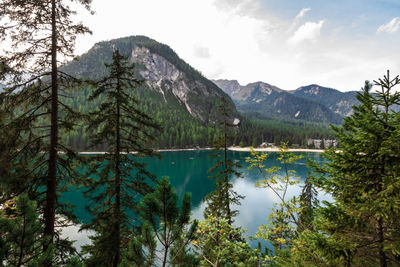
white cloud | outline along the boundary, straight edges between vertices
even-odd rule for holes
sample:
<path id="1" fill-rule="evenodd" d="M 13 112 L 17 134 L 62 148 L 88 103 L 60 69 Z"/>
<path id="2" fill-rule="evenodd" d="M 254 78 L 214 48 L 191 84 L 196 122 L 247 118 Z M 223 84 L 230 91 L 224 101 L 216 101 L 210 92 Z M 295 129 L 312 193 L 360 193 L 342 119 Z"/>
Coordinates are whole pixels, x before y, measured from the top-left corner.
<path id="1" fill-rule="evenodd" d="M 303 8 L 297 15 L 295 18 L 295 20 L 302 19 L 300 18 L 304 17 L 307 12 L 311 10 L 311 8 Z"/>
<path id="2" fill-rule="evenodd" d="M 81 54 L 91 48 L 95 42 L 133 35 L 145 35 L 170 46 L 186 62 L 203 73 L 207 78 L 214 79 L 222 78 L 238 80 L 242 84 L 261 80 L 289 90 L 311 83 L 316 83 L 341 90 L 358 90 L 366 79 L 374 80 L 388 69 L 393 73 L 400 73 L 400 65 L 395 55 L 400 54 L 400 48 L 395 41 L 400 39 L 395 35 L 390 35 L 396 40 L 386 43 L 375 35 L 353 37 L 344 35 L 342 31 L 334 34 L 332 27 L 334 21 L 305 20 L 309 13 L 308 7 L 287 18 L 269 8 L 265 1 L 255 0 L 148 0 L 144 1 L 138 0 L 95 0 L 92 7 L 97 13 L 93 16 L 88 16 L 86 11 L 78 18 L 94 32 L 92 36 L 79 37 L 77 41 L 77 54 Z M 351 22 L 343 27 L 351 28 Z M 318 14 L 322 18 L 326 18 L 325 14 Z M 314 12 L 316 7 L 310 6 Z"/>
<path id="3" fill-rule="evenodd" d="M 241 4 L 242 0 L 215 0 L 214 4 L 215 4 L 216 7 L 223 10 L 227 10 L 229 11 L 233 9 L 235 9 Z"/>
<path id="4" fill-rule="evenodd" d="M 210 51 L 208 47 L 201 46 L 197 46 L 197 44 L 194 48 L 194 52 L 193 50 L 194 56 L 201 58 L 210 58 L 211 54 L 210 56 Z"/>
<path id="5" fill-rule="evenodd" d="M 301 26 L 297 29 L 293 36 L 290 37 L 287 42 L 291 45 L 295 45 L 307 40 L 315 41 L 318 37 L 320 34 L 321 29 L 324 23 L 324 20 L 320 20 L 319 22 L 307 22 Z"/>
<path id="6" fill-rule="evenodd" d="M 261 8 L 261 4 L 260 0 L 215 0 L 214 4 L 219 10 L 231 12 L 244 16 L 259 17 Z"/>
<path id="7" fill-rule="evenodd" d="M 377 33 L 385 32 L 389 33 L 393 33 L 397 31 L 400 27 L 400 17 L 396 17 L 391 20 L 391 21 L 386 24 L 381 25 L 377 30 Z"/>

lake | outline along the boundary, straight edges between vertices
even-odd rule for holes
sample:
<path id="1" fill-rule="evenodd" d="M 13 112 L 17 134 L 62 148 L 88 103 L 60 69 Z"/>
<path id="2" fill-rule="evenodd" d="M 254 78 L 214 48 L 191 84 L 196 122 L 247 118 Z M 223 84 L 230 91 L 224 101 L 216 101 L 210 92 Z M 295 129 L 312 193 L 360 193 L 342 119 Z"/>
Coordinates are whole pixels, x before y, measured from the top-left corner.
<path id="1" fill-rule="evenodd" d="M 177 151 L 161 152 L 162 159 L 147 159 L 148 167 L 147 169 L 159 178 L 163 176 L 169 176 L 171 183 L 175 189 L 177 194 L 181 197 L 187 192 L 192 193 L 192 218 L 202 219 L 203 213 L 205 206 L 202 200 L 209 193 L 213 191 L 214 180 L 207 177 L 210 173 L 206 172 L 213 166 L 215 159 L 210 159 L 209 156 L 212 152 L 208 150 L 195 150 L 193 151 Z M 231 181 L 234 186 L 234 190 L 239 194 L 245 196 L 240 205 L 234 208 L 240 212 L 235 220 L 235 225 L 240 226 L 247 229 L 246 235 L 247 237 L 255 234 L 258 226 L 267 222 L 268 217 L 274 204 L 278 202 L 278 199 L 271 190 L 255 187 L 256 181 L 263 179 L 257 170 L 248 170 L 249 164 L 245 162 L 246 157 L 250 156 L 250 152 L 245 152 L 229 151 L 229 157 L 243 166 L 239 169 L 244 176 L 240 178 L 231 177 Z M 64 194 L 64 198 L 76 206 L 75 213 L 79 219 L 85 221 L 90 218 L 84 208 L 87 203 L 80 192 L 76 191 L 72 191 Z M 298 153 L 303 155 L 303 158 L 295 164 L 291 165 L 290 169 L 296 170 L 297 174 L 303 182 L 310 170 L 306 165 L 306 159 L 309 158 L 319 162 L 323 161 L 321 154 L 311 152 L 309 153 Z M 77 246 L 87 242 L 87 237 L 77 233 L 75 228 L 70 228 L 65 234 L 73 240 L 78 240 Z M 277 166 L 282 166 L 277 159 L 278 153 L 271 153 L 265 163 L 266 167 Z M 292 196 L 300 194 L 302 183 L 289 187 L 288 194 L 288 199 Z"/>

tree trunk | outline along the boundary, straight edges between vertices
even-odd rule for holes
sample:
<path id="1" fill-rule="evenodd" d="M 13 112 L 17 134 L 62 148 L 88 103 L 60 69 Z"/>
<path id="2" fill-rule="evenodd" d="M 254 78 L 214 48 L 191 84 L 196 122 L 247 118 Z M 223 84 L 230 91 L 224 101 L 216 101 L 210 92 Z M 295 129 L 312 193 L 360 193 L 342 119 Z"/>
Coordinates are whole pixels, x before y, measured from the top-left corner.
<path id="1" fill-rule="evenodd" d="M 228 224 L 231 225 L 232 225 L 233 222 L 232 217 L 230 206 L 229 191 L 229 186 L 228 167 L 227 148 L 227 138 L 228 140 L 227 131 L 227 119 L 225 116 L 224 121 L 224 180 L 226 204 L 226 215 L 228 220 Z"/>
<path id="2" fill-rule="evenodd" d="M 53 243 L 54 234 L 55 214 L 56 193 L 57 181 L 57 165 L 58 129 L 58 81 L 57 76 L 58 72 L 57 65 L 57 44 L 56 21 L 56 4 L 55 0 L 52 0 L 51 5 L 52 9 L 51 13 L 52 19 L 52 33 L 51 62 L 51 119 L 50 140 L 49 163 L 47 180 L 46 203 L 44 211 L 44 220 L 45 222 L 44 235 L 50 238 L 49 241 L 44 244 L 44 252 L 48 249 L 49 245 Z M 49 261 L 45 266 L 51 266 L 53 262 Z"/>
<path id="3" fill-rule="evenodd" d="M 379 252 L 379 256 L 380 266 L 383 267 L 387 267 L 388 265 L 388 259 L 383 249 L 384 236 L 383 231 L 382 220 L 380 217 L 378 220 L 378 240 Z"/>
<path id="4" fill-rule="evenodd" d="M 24 245 L 26 229 L 26 213 L 24 213 L 23 224 L 23 229 L 22 236 L 20 241 L 20 245 L 19 249 L 20 249 L 19 257 L 17 267 L 22 266 L 22 262 L 24 253 Z"/>
<path id="5" fill-rule="evenodd" d="M 120 105 L 119 101 L 120 91 L 120 81 L 118 76 L 117 81 L 117 96 L 116 103 L 117 101 L 116 108 L 116 135 L 115 166 L 115 197 L 114 220 L 115 221 L 114 228 L 114 232 L 116 240 L 116 254 L 114 258 L 113 267 L 117 267 L 120 262 L 121 255 L 120 250 L 120 238 L 121 240 L 120 233 L 120 195 L 121 183 L 120 160 Z"/>
<path id="6" fill-rule="evenodd" d="M 169 247 L 167 246 L 166 245 L 164 253 L 163 262 L 162 266 L 165 267 L 167 263 L 168 255 L 168 251 Z"/>

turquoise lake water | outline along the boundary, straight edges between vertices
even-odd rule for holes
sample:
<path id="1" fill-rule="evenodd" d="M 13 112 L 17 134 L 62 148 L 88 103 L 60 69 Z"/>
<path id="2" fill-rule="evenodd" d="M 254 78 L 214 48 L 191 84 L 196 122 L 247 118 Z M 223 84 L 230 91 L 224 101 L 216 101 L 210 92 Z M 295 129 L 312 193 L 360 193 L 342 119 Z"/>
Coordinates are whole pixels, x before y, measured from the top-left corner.
<path id="1" fill-rule="evenodd" d="M 194 151 L 183 151 L 161 152 L 162 158 L 161 160 L 155 158 L 146 160 L 148 164 L 148 170 L 159 178 L 163 176 L 168 176 L 178 195 L 181 197 L 187 192 L 192 193 L 192 218 L 202 219 L 202 217 L 205 206 L 202 200 L 209 193 L 213 190 L 214 180 L 208 178 L 209 173 L 207 172 L 213 165 L 215 160 L 209 158 L 211 151 L 205 150 L 198 150 Z M 245 162 L 246 157 L 250 156 L 250 152 L 243 152 L 229 151 L 229 157 L 237 161 L 243 166 L 239 169 L 242 173 L 243 178 L 231 178 L 235 192 L 246 197 L 241 201 L 241 205 L 235 208 L 240 211 L 235 220 L 235 225 L 244 227 L 247 231 L 246 236 L 255 235 L 258 226 L 267 222 L 267 218 L 274 204 L 278 202 L 278 199 L 271 190 L 255 187 L 255 182 L 264 178 L 255 170 L 248 170 L 248 163 Z M 84 221 L 90 219 L 84 207 L 88 203 L 79 191 L 73 190 L 64 194 L 64 198 L 76 206 L 75 213 L 80 219 Z M 301 182 L 305 179 L 309 170 L 306 165 L 306 158 L 310 158 L 318 162 L 324 161 L 320 153 L 298 153 L 303 155 L 303 158 L 295 164 L 291 165 L 290 169 L 296 170 L 297 174 L 301 177 Z M 280 166 L 280 162 L 277 159 L 278 153 L 271 153 L 265 163 L 266 167 L 276 166 Z M 300 194 L 302 183 L 298 184 L 288 189 L 288 199 L 292 196 Z"/>

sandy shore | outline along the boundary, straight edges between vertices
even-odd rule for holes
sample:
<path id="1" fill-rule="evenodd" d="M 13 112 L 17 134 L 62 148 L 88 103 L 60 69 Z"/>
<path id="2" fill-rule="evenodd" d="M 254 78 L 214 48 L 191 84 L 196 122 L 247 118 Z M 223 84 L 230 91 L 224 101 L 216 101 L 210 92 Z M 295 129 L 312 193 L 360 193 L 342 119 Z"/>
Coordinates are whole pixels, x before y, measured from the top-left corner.
<path id="1" fill-rule="evenodd" d="M 178 149 L 160 149 L 156 151 L 159 152 L 163 152 L 178 151 L 190 151 L 205 150 L 212 150 L 212 148 L 208 148 L 210 147 L 206 148 L 194 148 Z"/>
<path id="2" fill-rule="evenodd" d="M 156 151 L 159 152 L 164 152 L 183 151 L 189 151 L 206 150 L 210 150 L 213 148 L 188 148 L 184 149 L 160 149 Z M 322 153 L 325 151 L 321 149 L 315 149 L 299 148 L 297 149 L 289 149 L 289 152 L 309 152 Z M 254 148 L 255 151 L 264 152 L 279 152 L 279 148 L 275 147 L 273 148 Z M 232 151 L 237 151 L 248 152 L 250 151 L 250 147 L 229 147 L 228 149 Z M 105 154 L 108 152 L 79 152 L 78 154 L 88 155 L 101 154 Z M 132 152 L 135 153 L 137 152 Z"/>
<path id="3" fill-rule="evenodd" d="M 155 151 L 160 152 L 165 152 L 182 151 L 188 151 L 205 150 L 210 150 L 213 148 L 188 148 L 184 149 L 159 149 Z M 78 152 L 78 154 L 88 155 L 101 154 L 105 154 L 108 152 L 104 152 L 95 151 L 91 152 Z M 133 154 L 137 152 L 129 152 Z M 125 154 L 125 152 L 124 152 L 121 154 Z"/>
<path id="4" fill-rule="evenodd" d="M 322 149 L 313 149 L 301 148 L 295 149 L 291 148 L 293 149 L 289 149 L 289 152 L 309 152 L 322 153 L 325 151 Z M 255 151 L 264 152 L 279 152 L 279 148 L 277 147 L 270 147 L 268 148 L 254 148 Z M 236 151 L 250 152 L 250 147 L 229 147 L 229 150 Z"/>

